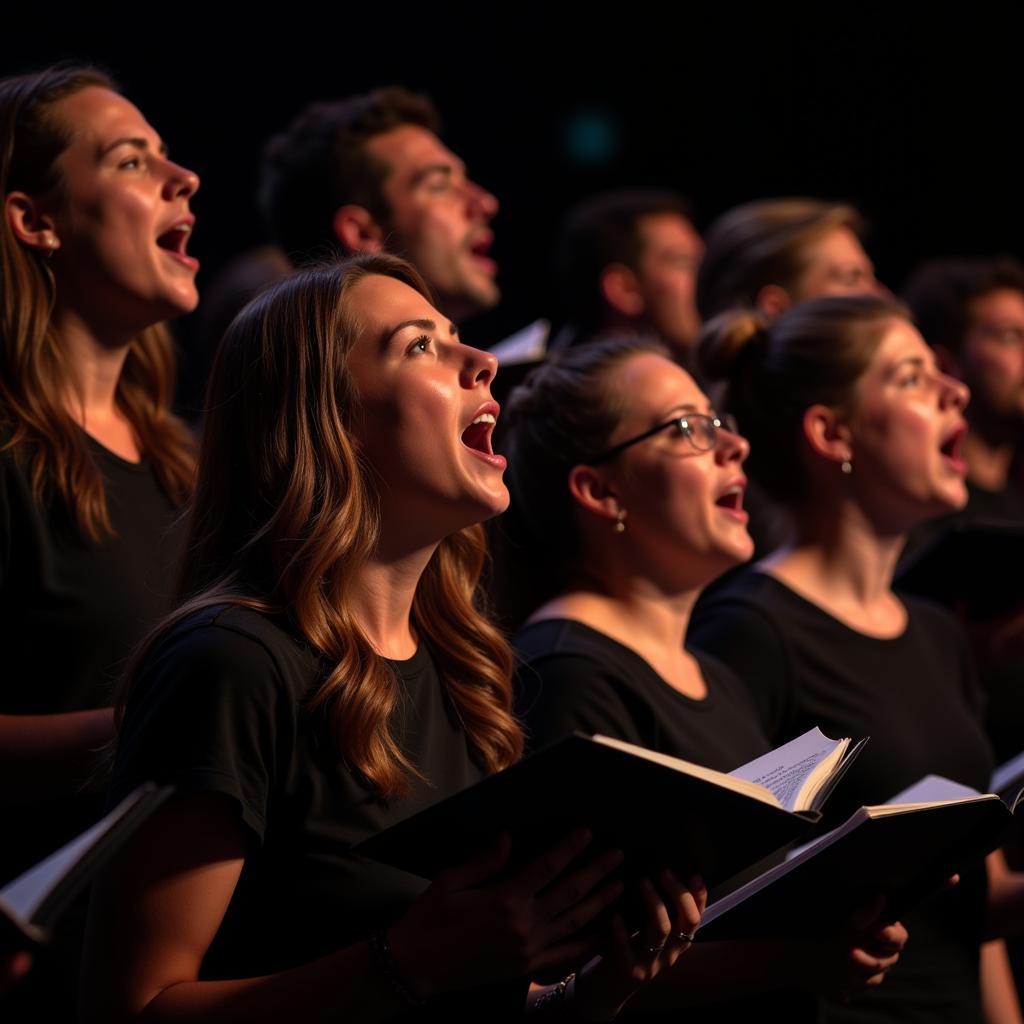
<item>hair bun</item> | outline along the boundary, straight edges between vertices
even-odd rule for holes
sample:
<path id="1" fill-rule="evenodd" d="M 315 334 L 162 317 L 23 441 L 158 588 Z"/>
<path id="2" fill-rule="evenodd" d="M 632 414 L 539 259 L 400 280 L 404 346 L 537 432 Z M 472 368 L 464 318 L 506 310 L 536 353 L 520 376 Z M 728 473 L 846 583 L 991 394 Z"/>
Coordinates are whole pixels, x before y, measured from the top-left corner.
<path id="1" fill-rule="evenodd" d="M 706 379 L 713 381 L 728 380 L 734 377 L 742 357 L 748 355 L 768 339 L 768 326 L 766 318 L 754 310 L 731 310 L 713 317 L 703 328 L 697 342 L 696 351 L 696 360 L 699 371 Z"/>

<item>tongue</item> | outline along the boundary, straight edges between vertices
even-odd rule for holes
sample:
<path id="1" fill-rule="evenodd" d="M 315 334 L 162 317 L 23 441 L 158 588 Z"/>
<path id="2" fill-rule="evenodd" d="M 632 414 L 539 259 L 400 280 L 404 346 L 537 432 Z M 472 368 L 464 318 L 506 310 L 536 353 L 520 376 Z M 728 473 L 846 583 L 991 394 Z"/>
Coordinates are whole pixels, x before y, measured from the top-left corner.
<path id="1" fill-rule="evenodd" d="M 484 423 L 477 424 L 472 424 L 463 431 L 462 436 L 462 443 L 468 447 L 485 453 L 490 454 L 489 439 L 490 424 Z"/>

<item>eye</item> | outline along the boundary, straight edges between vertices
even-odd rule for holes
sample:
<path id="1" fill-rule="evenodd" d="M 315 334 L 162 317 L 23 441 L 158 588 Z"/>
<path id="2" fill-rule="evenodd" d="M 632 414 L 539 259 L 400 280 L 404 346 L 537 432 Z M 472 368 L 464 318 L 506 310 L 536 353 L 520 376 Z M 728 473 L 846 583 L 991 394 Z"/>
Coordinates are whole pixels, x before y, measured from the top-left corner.
<path id="1" fill-rule="evenodd" d="M 406 351 L 406 355 L 411 356 L 426 354 L 431 350 L 432 343 L 430 337 L 426 335 L 421 335 L 414 340 L 408 347 Z"/>
<path id="2" fill-rule="evenodd" d="M 137 156 L 131 156 L 125 158 L 119 162 L 118 167 L 121 169 L 135 169 L 141 166 L 141 159 Z"/>

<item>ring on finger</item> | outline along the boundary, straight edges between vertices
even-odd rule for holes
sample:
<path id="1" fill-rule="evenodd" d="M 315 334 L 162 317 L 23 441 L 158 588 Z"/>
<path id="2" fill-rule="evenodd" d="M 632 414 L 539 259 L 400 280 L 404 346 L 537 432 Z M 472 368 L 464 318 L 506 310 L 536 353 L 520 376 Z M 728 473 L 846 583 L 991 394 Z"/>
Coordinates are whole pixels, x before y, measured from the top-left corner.
<path id="1" fill-rule="evenodd" d="M 695 934 L 690 932 L 678 931 L 675 936 L 679 941 L 691 944 L 695 941 Z"/>
<path id="2" fill-rule="evenodd" d="M 663 944 L 644 946 L 643 948 L 645 952 L 652 955 L 657 954 L 663 951 L 664 947 L 664 942 Z"/>

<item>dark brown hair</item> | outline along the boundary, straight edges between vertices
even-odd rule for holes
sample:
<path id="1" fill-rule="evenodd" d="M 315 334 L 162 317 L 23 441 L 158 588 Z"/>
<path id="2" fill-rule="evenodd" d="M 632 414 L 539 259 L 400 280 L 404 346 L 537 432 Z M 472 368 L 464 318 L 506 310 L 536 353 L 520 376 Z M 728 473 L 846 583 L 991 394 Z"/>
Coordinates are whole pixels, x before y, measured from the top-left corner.
<path id="1" fill-rule="evenodd" d="M 840 410 L 849 409 L 855 385 L 867 368 L 891 320 L 908 318 L 907 309 L 893 299 L 870 296 L 818 298 L 795 306 L 770 325 L 763 315 L 746 310 L 720 314 L 706 325 L 698 342 L 696 356 L 699 370 L 708 381 L 725 383 L 718 407 L 733 414 L 752 446 L 747 469 L 772 497 L 786 505 L 805 498 L 808 480 L 804 471 L 802 425 L 805 412 L 811 405 L 822 404 Z"/>
<path id="2" fill-rule="evenodd" d="M 439 117 L 430 99 L 394 86 L 341 100 L 314 103 L 305 108 L 285 131 L 273 137 L 264 149 L 259 200 L 273 235 L 292 261 L 299 264 L 323 258 L 339 246 L 333 227 L 334 214 L 342 205 L 353 204 L 365 207 L 380 224 L 388 225 L 391 212 L 380 190 L 389 168 L 370 156 L 365 145 L 370 139 L 410 123 L 438 133 Z"/>
<path id="3" fill-rule="evenodd" d="M 614 371 L 630 358 L 649 352 L 670 358 L 666 349 L 654 341 L 629 338 L 604 340 L 558 352 L 529 375 L 524 383 L 513 391 L 503 416 L 503 428 L 499 443 L 509 459 L 506 479 L 512 499 L 509 510 L 490 527 L 495 557 L 494 593 L 504 624 L 515 627 L 538 606 L 566 586 L 581 554 L 567 475 L 574 465 L 585 464 L 607 449 L 624 410 L 625 400 L 614 384 Z"/>
<path id="4" fill-rule="evenodd" d="M 346 299 L 354 285 L 369 274 L 396 278 L 429 298 L 425 283 L 408 263 L 387 255 L 365 256 L 299 271 L 256 298 L 238 315 L 226 333 L 212 369 L 195 496 L 191 505 L 182 592 L 186 603 L 148 641 L 149 648 L 172 623 L 213 604 L 232 603 L 288 618 L 330 667 L 310 703 L 328 716 L 340 753 L 385 798 L 402 792 L 417 769 L 404 756 L 389 727 L 400 699 L 398 680 L 353 617 L 349 597 L 377 542 L 379 526 L 373 467 L 365 464 L 350 428 L 359 411 L 359 396 L 347 368 L 347 356 L 360 332 Z M 475 526 L 443 539 L 420 580 L 411 613 L 417 633 L 435 654 L 443 683 L 478 761 L 491 772 L 520 757 L 522 734 L 511 712 L 511 654 L 505 640 L 478 608 L 476 590 L 485 555 L 483 528 Z"/>
<path id="5" fill-rule="evenodd" d="M 712 224 L 705 236 L 705 252 L 698 275 L 697 304 L 704 320 L 732 308 L 754 308 L 761 288 L 773 284 L 791 291 L 806 267 L 806 248 L 832 231 L 843 226 L 859 235 L 863 232 L 862 220 L 854 207 L 808 198 L 782 198 L 756 201 L 739 206 L 725 213 Z"/>
<path id="6" fill-rule="evenodd" d="M 689 222 L 693 220 L 691 206 L 685 198 L 671 191 L 648 189 L 631 189 L 601 193 L 582 202 L 569 211 L 562 224 L 555 248 L 554 268 L 562 319 L 577 328 L 581 334 L 595 332 L 602 327 L 608 312 L 600 284 L 602 272 L 611 264 L 620 263 L 636 272 L 643 252 L 641 221 L 645 218 L 668 214 L 677 216 Z"/>
<path id="7" fill-rule="evenodd" d="M 909 307 L 916 325 L 929 345 L 945 347 L 950 353 L 957 354 L 971 325 L 971 302 L 998 290 L 1014 290 L 1024 295 L 1024 265 L 1013 257 L 1002 256 L 991 258 L 930 260 L 917 268 L 904 291 L 904 299 Z"/>
<path id="8" fill-rule="evenodd" d="M 111 530 L 102 475 L 87 449 L 86 438 L 64 406 L 71 370 L 51 320 L 57 291 L 46 259 L 22 245 L 3 216 L 0 228 L 0 442 L 28 465 L 35 500 L 43 503 L 51 492 L 64 502 L 81 534 L 97 542 Z M 115 88 L 110 79 L 95 68 L 63 66 L 0 81 L 0 197 L 19 190 L 35 197 L 59 194 L 63 184 L 55 161 L 70 143 L 74 126 L 62 122 L 53 107 L 62 100 L 88 87 Z M 192 441 L 187 429 L 171 412 L 175 374 L 174 352 L 166 329 L 159 325 L 144 330 L 132 341 L 116 388 L 115 401 L 131 426 L 164 491 L 176 503 L 184 502 L 190 490 L 194 469 Z"/>

